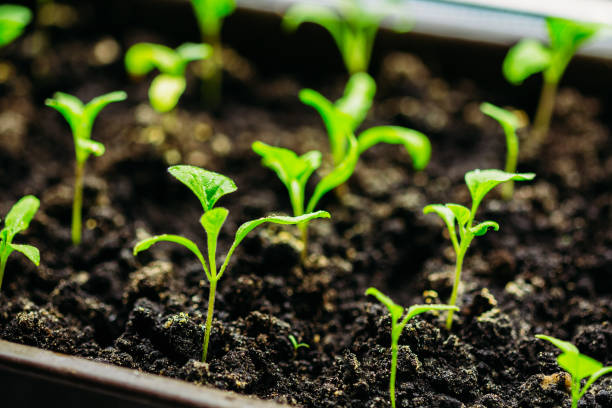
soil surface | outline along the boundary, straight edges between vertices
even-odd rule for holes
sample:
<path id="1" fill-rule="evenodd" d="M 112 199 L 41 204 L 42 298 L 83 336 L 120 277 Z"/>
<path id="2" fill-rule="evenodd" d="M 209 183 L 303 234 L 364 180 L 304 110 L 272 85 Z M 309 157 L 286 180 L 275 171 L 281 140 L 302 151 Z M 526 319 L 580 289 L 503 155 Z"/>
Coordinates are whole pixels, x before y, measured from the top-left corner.
<path id="1" fill-rule="evenodd" d="M 134 258 L 133 243 L 151 234 L 180 233 L 204 245 L 200 205 L 191 192 L 166 172 L 168 165 L 187 162 L 234 178 L 239 190 L 219 201 L 231 211 L 220 238 L 223 255 L 240 223 L 273 212 L 291 211 L 285 187 L 249 148 L 255 139 L 303 152 L 320 148 L 329 162 L 327 137 L 319 116 L 296 99 L 299 89 L 311 85 L 332 99 L 341 96 L 344 75 L 315 79 L 300 75 L 268 75 L 256 65 L 228 49 L 224 104 L 216 115 L 200 108 L 195 65 L 188 73 L 188 89 L 174 114 L 158 115 L 146 103 L 149 79 L 134 83 L 124 73 L 121 56 L 128 46 L 142 40 L 166 42 L 148 30 L 130 29 L 120 37 L 87 31 L 68 18 L 69 22 L 46 21 L 0 52 L 0 215 L 25 193 L 39 196 L 42 206 L 27 232 L 16 239 L 39 247 L 43 259 L 38 269 L 18 254 L 11 256 L 0 295 L 0 338 L 29 345 L 305 407 L 389 407 L 390 321 L 387 310 L 363 292 L 373 285 L 403 305 L 428 302 L 445 303 L 451 291 L 454 255 L 440 219 L 421 213 L 426 203 L 470 203 L 463 176 L 470 169 L 503 167 L 506 143 L 499 125 L 479 112 L 479 102 L 487 100 L 500 105 L 533 106 L 496 89 L 479 87 L 475 78 L 444 78 L 427 67 L 436 64 L 407 53 L 389 53 L 376 77 L 379 87 L 375 105 L 363 128 L 385 123 L 411 127 L 428 134 L 433 144 L 432 160 L 426 170 L 416 173 L 407 154 L 396 146 L 377 146 L 363 155 L 344 195 L 329 194 L 320 204 L 333 218 L 311 222 L 310 258 L 300 264 L 298 235 L 295 227 L 259 227 L 242 243 L 218 288 L 208 362 L 200 363 L 208 284 L 197 260 L 183 247 L 161 244 Z M 538 332 L 573 341 L 583 353 L 612 365 L 612 152 L 610 106 L 571 88 L 561 87 L 549 140 L 539 155 L 525 154 L 519 170 L 536 172 L 535 182 L 517 183 L 514 199 L 506 203 L 493 191 L 481 206 L 478 218 L 496 220 L 502 229 L 475 240 L 468 253 L 453 331 L 443 329 L 444 315 L 423 314 L 410 321 L 400 339 L 397 387 L 397 407 L 547 408 L 569 407 L 568 378 L 556 363 L 556 348 L 533 337 Z M 70 131 L 62 116 L 42 103 L 58 89 L 86 99 L 121 88 L 129 93 L 128 101 L 110 105 L 99 115 L 92 136 L 106 145 L 106 155 L 88 160 L 85 188 L 83 244 L 75 249 L 69 241 L 74 157 Z M 612 375 L 599 380 L 581 401 L 580 408 L 612 407 Z M 311 345 L 294 353 L 288 335 Z"/>

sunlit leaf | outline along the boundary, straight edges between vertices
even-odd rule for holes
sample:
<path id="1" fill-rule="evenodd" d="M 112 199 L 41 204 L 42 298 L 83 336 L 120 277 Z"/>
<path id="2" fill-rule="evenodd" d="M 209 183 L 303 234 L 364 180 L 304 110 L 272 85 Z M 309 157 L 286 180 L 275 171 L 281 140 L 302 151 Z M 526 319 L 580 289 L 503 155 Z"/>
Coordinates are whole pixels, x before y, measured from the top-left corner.
<path id="1" fill-rule="evenodd" d="M 229 178 L 223 175 L 194 166 L 186 165 L 177 165 L 169 168 L 168 171 L 176 178 L 188 187 L 199 199 L 205 212 L 213 208 L 218 199 L 224 195 L 233 192 L 237 190 L 235 183 Z"/>
<path id="2" fill-rule="evenodd" d="M 420 132 L 411 129 L 395 126 L 381 126 L 368 129 L 360 134 L 358 140 L 360 153 L 379 143 L 398 144 L 402 144 L 412 159 L 415 170 L 421 170 L 425 168 L 429 161 L 431 153 L 431 145 L 428 138 Z"/>
<path id="3" fill-rule="evenodd" d="M 15 203 L 5 218 L 5 227 L 11 237 L 20 232 L 26 230 L 37 211 L 40 205 L 39 199 L 31 195 L 23 196 L 17 203 Z"/>
<path id="4" fill-rule="evenodd" d="M 551 65 L 551 51 L 545 46 L 537 40 L 531 39 L 523 39 L 510 49 L 503 62 L 503 71 L 504 75 L 509 82 L 516 85 L 521 84 L 525 79 L 534 74 L 545 70 Z"/>
<path id="5" fill-rule="evenodd" d="M 21 253 L 29 259 L 33 263 L 37 266 L 39 266 L 40 260 L 40 255 L 39 250 L 35 247 L 30 245 L 16 244 L 11 243 L 10 248 L 16 251 Z"/>

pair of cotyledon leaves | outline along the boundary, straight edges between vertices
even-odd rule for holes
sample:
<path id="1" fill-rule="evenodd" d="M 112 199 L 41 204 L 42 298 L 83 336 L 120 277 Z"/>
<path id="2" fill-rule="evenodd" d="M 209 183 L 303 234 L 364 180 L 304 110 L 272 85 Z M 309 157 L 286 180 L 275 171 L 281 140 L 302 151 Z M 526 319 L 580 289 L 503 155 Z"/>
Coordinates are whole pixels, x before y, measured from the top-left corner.
<path id="1" fill-rule="evenodd" d="M 0 232 L 0 247 L 3 253 L 1 254 L 6 260 L 12 251 L 17 251 L 23 254 L 38 267 L 40 260 L 39 250 L 35 247 L 30 245 L 12 243 L 14 236 L 20 232 L 26 230 L 37 211 L 39 207 L 40 203 L 38 199 L 30 194 L 22 198 L 11 208 L 4 221 L 4 227 Z"/>
<path id="2" fill-rule="evenodd" d="M 5 45 L 11 42 L 21 34 L 32 18 L 32 14 L 30 10 L 25 7 L 11 4 L 6 4 L 4 5 L 0 5 L 0 47 Z"/>

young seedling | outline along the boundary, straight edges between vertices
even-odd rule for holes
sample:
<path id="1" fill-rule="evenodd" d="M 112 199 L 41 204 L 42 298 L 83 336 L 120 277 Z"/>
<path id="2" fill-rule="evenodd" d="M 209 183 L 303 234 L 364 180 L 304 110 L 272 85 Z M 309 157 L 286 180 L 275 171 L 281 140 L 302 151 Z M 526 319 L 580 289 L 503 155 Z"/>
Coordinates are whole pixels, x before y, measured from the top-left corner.
<path id="1" fill-rule="evenodd" d="M 0 47 L 5 46 L 21 35 L 24 29 L 31 20 L 32 18 L 32 12 L 27 8 L 22 6 L 10 4 L 0 5 Z"/>
<path id="2" fill-rule="evenodd" d="M 378 0 L 375 7 L 367 5 L 367 0 L 340 0 L 338 6 L 334 7 L 308 2 L 297 3 L 288 9 L 283 20 L 283 25 L 287 30 L 294 31 L 303 23 L 307 22 L 320 25 L 330 33 L 337 45 L 349 74 L 368 71 L 375 38 L 381 22 L 386 18 L 391 16 L 395 17 L 391 28 L 398 32 L 406 32 L 412 27 L 412 21 L 402 17 L 404 13 L 398 13 L 396 9 L 398 6 L 394 0 Z"/>
<path id="3" fill-rule="evenodd" d="M 533 127 L 533 136 L 537 144 L 543 143 L 547 135 L 554 107 L 558 84 L 568 64 L 577 50 L 599 30 L 600 26 L 596 24 L 583 23 L 559 18 L 548 17 L 546 21 L 550 40 L 550 46 L 546 46 L 534 39 L 523 39 L 510 49 L 503 63 L 503 72 L 507 80 L 514 85 L 520 85 L 525 79 L 534 74 L 542 72 L 544 81 Z"/>
<path id="4" fill-rule="evenodd" d="M 395 391 L 396 371 L 398 356 L 398 344 L 401 334 L 409 320 L 419 314 L 429 311 L 456 311 L 460 310 L 456 306 L 446 305 L 414 305 L 405 310 L 405 308 L 396 304 L 388 297 L 375 288 L 371 287 L 366 290 L 365 294 L 374 296 L 380 302 L 388 308 L 391 319 L 391 354 L 392 352 L 390 379 L 389 387 L 391 406 L 395 408 L 396 404 L 395 399 Z"/>
<path id="5" fill-rule="evenodd" d="M 572 379 L 571 391 L 572 401 L 571 408 L 577 408 L 579 401 L 595 381 L 604 375 L 612 373 L 612 366 L 604 367 L 602 363 L 592 358 L 580 353 L 576 346 L 568 342 L 560 340 L 556 338 L 544 335 L 535 335 L 539 339 L 546 340 L 550 342 L 563 352 L 557 358 L 558 365 L 569 373 Z M 581 389 L 581 381 L 586 378 L 589 379 Z"/>
<path id="6" fill-rule="evenodd" d="M 213 49 L 212 58 L 204 64 L 202 64 L 203 72 L 203 97 L 206 104 L 212 108 L 216 108 L 219 104 L 221 99 L 222 77 L 223 61 L 222 54 L 221 31 L 223 20 L 235 11 L 235 0 L 191 0 L 201 33 L 203 42 L 211 45 Z"/>
<path id="7" fill-rule="evenodd" d="M 71 238 L 74 245 L 80 244 L 81 240 L 83 180 L 85 162 L 90 155 L 101 156 L 105 151 L 104 144 L 90 139 L 94 121 L 101 110 L 109 103 L 123 101 L 128 97 L 124 91 L 116 91 L 94 98 L 85 106 L 77 97 L 61 92 L 56 92 L 53 97 L 46 100 L 45 104 L 55 109 L 62 114 L 70 126 L 73 134 L 76 158 L 74 196 L 73 202 Z"/>
<path id="8" fill-rule="evenodd" d="M 299 343 L 295 337 L 296 336 L 294 336 L 290 334 L 288 337 L 293 347 L 293 358 L 295 359 L 297 355 L 298 349 L 302 347 L 306 348 L 310 348 L 310 346 L 306 343 Z"/>
<path id="9" fill-rule="evenodd" d="M 206 44 L 184 43 L 175 50 L 162 45 L 149 43 L 138 43 L 129 48 L 125 56 L 125 67 L 129 74 L 135 76 L 144 76 L 156 68 L 162 72 L 153 79 L 148 92 L 151 106 L 160 113 L 168 112 L 174 109 L 186 87 L 185 70 L 188 62 L 209 58 L 212 54 L 212 47 Z"/>
<path id="10" fill-rule="evenodd" d="M 474 225 L 475 217 L 479 206 L 486 194 L 497 185 L 511 181 L 521 181 L 532 180 L 536 175 L 532 173 L 509 173 L 499 170 L 492 169 L 488 170 L 475 170 L 465 173 L 465 180 L 472 199 L 471 209 L 458 204 L 437 204 L 427 205 L 423 210 L 425 214 L 436 213 L 445 222 L 452 243 L 456 258 L 456 264 L 454 280 L 451 297 L 449 301 L 450 305 L 455 306 L 457 298 L 464 258 L 472 241 L 475 237 L 485 235 L 489 229 L 499 230 L 499 224 L 493 221 L 485 221 Z M 454 311 L 450 310 L 447 317 L 446 326 L 449 331 L 452 327 L 453 315 Z M 454 224 L 458 224 L 459 232 L 458 237 Z"/>
<path id="11" fill-rule="evenodd" d="M 495 119 L 500 124 L 504 131 L 506 138 L 506 143 L 507 149 L 506 156 L 505 171 L 508 173 L 516 173 L 519 151 L 519 141 L 516 133 L 517 129 L 521 128 L 522 124 L 517 115 L 512 112 L 489 103 L 485 102 L 480 105 L 481 112 Z M 502 185 L 502 196 L 504 200 L 511 200 L 514 188 L 514 182 L 510 181 Z"/>
<path id="12" fill-rule="evenodd" d="M 1 289 L 5 268 L 9 255 L 14 251 L 20 252 L 24 255 L 38 267 L 40 260 L 39 250 L 35 247 L 30 245 L 11 243 L 16 234 L 27 229 L 30 222 L 36 213 L 39 207 L 39 200 L 33 196 L 29 195 L 22 198 L 11 208 L 4 221 L 5 226 L 0 232 L 0 289 Z"/>
<path id="13" fill-rule="evenodd" d="M 133 250 L 134 255 L 149 248 L 154 244 L 163 241 L 176 243 L 184 246 L 195 254 L 202 266 L 205 274 L 210 284 L 208 306 L 203 347 L 202 362 L 206 361 L 214 307 L 215 295 L 217 283 L 224 273 L 235 250 L 248 233 L 258 226 L 267 222 L 279 224 L 296 224 L 318 218 L 330 218 L 329 213 L 322 211 L 306 214 L 299 217 L 278 216 L 273 215 L 246 222 L 240 226 L 236 232 L 233 243 L 226 255 L 220 269 L 217 268 L 217 257 L 216 252 L 219 233 L 229 213 L 227 209 L 220 207 L 214 207 L 217 201 L 223 196 L 238 190 L 235 184 L 229 177 L 197 167 L 185 165 L 171 166 L 168 171 L 194 193 L 200 201 L 204 212 L 199 221 L 207 234 L 207 261 L 193 241 L 178 235 L 165 234 L 148 238 L 137 243 Z"/>

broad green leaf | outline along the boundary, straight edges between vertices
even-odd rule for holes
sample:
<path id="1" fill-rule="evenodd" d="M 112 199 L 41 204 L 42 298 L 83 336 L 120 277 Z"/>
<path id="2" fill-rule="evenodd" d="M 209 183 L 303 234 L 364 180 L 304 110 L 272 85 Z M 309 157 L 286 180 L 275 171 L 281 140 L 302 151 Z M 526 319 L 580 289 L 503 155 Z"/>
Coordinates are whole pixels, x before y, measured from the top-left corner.
<path id="1" fill-rule="evenodd" d="M 37 211 L 40 205 L 40 201 L 34 196 L 28 195 L 23 197 L 16 203 L 13 206 L 5 218 L 5 227 L 8 231 L 9 239 L 16 234 L 27 229 L 30 223 Z"/>
<path id="2" fill-rule="evenodd" d="M 287 216 L 277 216 L 273 215 L 246 222 L 241 225 L 236 232 L 234 241 L 228 252 L 218 275 L 219 279 L 224 272 L 236 248 L 247 235 L 247 234 L 260 225 L 267 222 L 285 225 L 291 225 L 304 223 L 316 218 L 330 218 L 330 214 L 325 211 L 318 211 L 310 213 L 295 217 Z"/>
<path id="3" fill-rule="evenodd" d="M 454 212 L 449 208 L 445 205 L 441 204 L 431 204 L 424 207 L 423 212 L 425 214 L 435 213 L 443 220 L 451 234 L 455 235 L 455 222 L 456 216 Z"/>
<path id="4" fill-rule="evenodd" d="M 154 78 L 149 89 L 149 99 L 152 107 L 157 111 L 161 113 L 171 111 L 177 104 L 186 87 L 186 81 L 184 76 L 180 75 L 175 75 L 161 74 Z"/>
<path id="5" fill-rule="evenodd" d="M 550 342 L 565 353 L 572 353 L 576 354 L 580 352 L 579 351 L 576 346 L 569 342 L 558 339 L 550 336 L 538 334 L 539 335 L 535 335 L 536 338 L 549 341 Z"/>
<path id="6" fill-rule="evenodd" d="M 571 353 L 565 352 L 557 357 L 558 364 L 575 378 L 579 381 L 594 374 L 604 366 L 601 363 L 585 355 L 578 353 Z"/>
<path id="7" fill-rule="evenodd" d="M 479 204 L 480 202 L 488 192 L 499 184 L 510 181 L 524 181 L 531 180 L 535 177 L 535 173 L 508 173 L 504 171 L 495 169 L 481 170 L 477 169 L 472 171 L 467 172 L 465 176 L 465 180 L 471 195 L 473 202 Z"/>
<path id="8" fill-rule="evenodd" d="M 201 225 L 203 226 L 210 240 L 212 238 L 216 244 L 218 235 L 230 211 L 222 207 L 218 207 L 212 209 L 208 211 L 203 214 L 200 220 Z"/>
<path id="9" fill-rule="evenodd" d="M 210 45 L 206 44 L 196 43 L 185 43 L 175 49 L 176 51 L 183 61 L 193 61 L 206 59 L 210 57 L 213 53 L 213 49 Z"/>
<path id="10" fill-rule="evenodd" d="M 380 126 L 371 128 L 361 133 L 358 139 L 360 155 L 364 151 L 376 144 L 380 143 L 397 144 L 402 144 L 412 159 L 415 170 L 421 170 L 425 168 L 429 161 L 431 153 L 431 145 L 428 138 L 420 132 L 411 129 L 395 126 Z"/>
<path id="11" fill-rule="evenodd" d="M 234 11 L 236 6 L 234 0 L 191 0 L 193 5 L 196 12 L 201 18 L 206 20 L 215 19 L 220 19 L 224 18 L 229 15 Z"/>
<path id="12" fill-rule="evenodd" d="M 162 45 L 150 43 L 138 43 L 129 48 L 125 56 L 125 67 L 129 74 L 138 76 L 145 75 L 156 68 L 163 73 L 177 75 L 184 75 L 184 63 L 178 53 L 174 50 L 168 47 Z"/>
<path id="13" fill-rule="evenodd" d="M 476 236 L 481 236 L 485 235 L 488 231 L 489 229 L 493 229 L 496 231 L 500 230 L 499 229 L 499 224 L 493 221 L 485 221 L 471 228 L 471 233 Z"/>
<path id="14" fill-rule="evenodd" d="M 40 260 L 40 255 L 39 251 L 36 247 L 29 245 L 23 245 L 10 243 L 10 248 L 21 253 L 26 256 L 29 260 L 37 266 L 39 266 Z"/>
<path id="15" fill-rule="evenodd" d="M 286 12 L 283 18 L 283 26 L 286 30 L 293 31 L 297 29 L 302 24 L 306 22 L 317 24 L 326 29 L 332 36 L 340 48 L 343 41 L 343 23 L 338 13 L 326 6 L 309 3 L 299 3 L 290 7 Z"/>
<path id="16" fill-rule="evenodd" d="M 229 178 L 223 175 L 194 166 L 186 165 L 177 165 L 169 168 L 168 171 L 176 178 L 192 190 L 201 202 L 204 212 L 208 211 L 213 208 L 218 199 L 224 195 L 233 192 L 237 190 L 235 183 Z"/>
<path id="17" fill-rule="evenodd" d="M 85 154 L 77 156 L 84 156 L 82 160 L 86 159 L 88 154 L 93 154 L 96 156 L 102 156 L 105 152 L 105 147 L 102 143 L 88 139 L 80 138 L 76 140 L 77 149 L 85 153 Z"/>
<path id="18" fill-rule="evenodd" d="M 75 135 L 79 134 L 79 126 L 81 125 L 83 113 L 85 108 L 83 104 L 79 99 L 72 95 L 60 92 L 56 92 L 53 96 L 53 98 L 46 99 L 45 103 L 46 105 L 55 109 L 62 114 L 70 126 L 73 133 Z"/>
<path id="19" fill-rule="evenodd" d="M 267 167 L 275 171 L 281 181 L 289 188 L 292 180 L 298 180 L 301 185 L 305 184 L 310 176 L 321 164 L 321 153 L 317 151 L 312 151 L 298 157 L 292 150 L 268 145 L 259 141 L 255 141 L 252 146 L 253 151 L 263 157 L 261 162 Z"/>
<path id="20" fill-rule="evenodd" d="M 552 48 L 555 49 L 562 49 L 575 50 L 597 33 L 601 27 L 600 25 L 591 23 L 585 23 L 554 17 L 548 17 L 546 21 Z"/>
<path id="21" fill-rule="evenodd" d="M 551 65 L 551 51 L 537 40 L 531 39 L 523 39 L 510 49 L 503 62 L 503 74 L 509 82 L 515 85 L 521 84 L 525 79 L 534 74 L 545 70 Z"/>
<path id="22" fill-rule="evenodd" d="M 106 106 L 111 103 L 116 102 L 123 101 L 127 98 L 127 94 L 123 91 L 116 91 L 99 96 L 93 99 L 85 106 L 83 111 L 83 115 L 90 124 L 90 130 L 95 119 L 101 110 Z"/>
<path id="23" fill-rule="evenodd" d="M 459 307 L 449 305 L 431 304 L 433 305 L 414 305 L 408 308 L 407 314 L 403 321 L 407 322 L 412 318 L 417 315 L 429 311 L 446 311 L 450 310 L 459 311 Z"/>
<path id="24" fill-rule="evenodd" d="M 6 4 L 4 5 L 0 5 L 0 47 L 9 43 L 19 36 L 23 31 L 26 25 L 31 21 L 32 15 L 31 11 L 27 8 L 22 6 L 10 4 Z"/>
<path id="25" fill-rule="evenodd" d="M 404 307 L 400 306 L 396 304 L 387 296 L 382 293 L 377 289 L 373 287 L 369 287 L 364 294 L 373 296 L 381 303 L 386 306 L 391 316 L 394 325 L 402 316 L 404 312 Z"/>
<path id="26" fill-rule="evenodd" d="M 458 224 L 461 226 L 465 226 L 468 221 L 470 217 L 470 210 L 464 206 L 457 204 L 450 203 L 445 205 L 449 210 L 451 210 L 457 220 Z"/>
<path id="27" fill-rule="evenodd" d="M 521 122 L 517 116 L 512 112 L 494 105 L 487 102 L 485 102 L 480 105 L 480 110 L 485 114 L 491 117 L 499 122 L 504 128 L 508 127 L 515 130 L 521 127 Z"/>
<path id="28" fill-rule="evenodd" d="M 352 121 L 352 130 L 355 131 L 361 124 L 366 117 L 372 105 L 374 96 L 376 92 L 376 83 L 372 77 L 366 73 L 360 72 L 351 76 L 346 86 L 343 97 L 336 101 L 335 105 L 338 109 L 351 117 Z"/>

